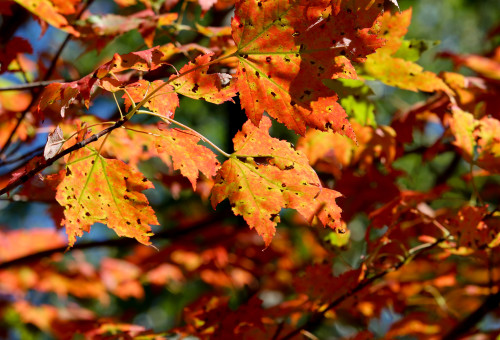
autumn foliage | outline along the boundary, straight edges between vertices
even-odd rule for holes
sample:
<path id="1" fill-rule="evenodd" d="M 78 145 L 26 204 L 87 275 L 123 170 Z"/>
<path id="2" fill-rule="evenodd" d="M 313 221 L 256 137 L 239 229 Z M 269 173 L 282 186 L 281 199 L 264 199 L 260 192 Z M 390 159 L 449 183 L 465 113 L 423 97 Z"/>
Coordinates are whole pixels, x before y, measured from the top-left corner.
<path id="1" fill-rule="evenodd" d="M 369 338 L 453 339 L 470 334 L 483 334 L 485 338 L 497 336 L 500 298 L 497 248 L 500 244 L 499 182 L 500 163 L 500 47 L 482 55 L 439 54 L 452 63 L 455 71 L 430 72 L 416 63 L 432 42 L 405 39 L 412 17 L 412 9 L 401 11 L 396 0 L 226 0 L 172 1 L 128 0 L 102 1 L 8 0 L 0 2 L 0 187 L 2 215 L 0 237 L 0 337 L 75 339 L 284 339 Z M 383 114 L 374 85 L 420 93 L 422 101 Z M 55 49 L 38 54 L 35 40 L 15 34 L 26 23 L 40 25 L 42 35 L 59 33 Z M 32 206 L 42 216 L 32 225 L 20 225 L 16 220 Z M 77 58 L 61 53 L 71 48 L 78 52 Z"/>

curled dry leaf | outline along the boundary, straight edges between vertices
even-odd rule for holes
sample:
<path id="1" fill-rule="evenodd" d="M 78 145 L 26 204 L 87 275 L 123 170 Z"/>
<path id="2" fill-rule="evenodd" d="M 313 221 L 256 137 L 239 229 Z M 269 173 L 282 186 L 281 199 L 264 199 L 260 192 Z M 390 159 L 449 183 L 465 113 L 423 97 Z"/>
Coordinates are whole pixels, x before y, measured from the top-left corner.
<path id="1" fill-rule="evenodd" d="M 55 130 L 53 132 L 49 133 L 46 144 L 44 150 L 44 157 L 46 160 L 53 157 L 58 154 L 62 147 L 65 141 L 63 135 L 62 129 L 58 126 L 57 126 Z"/>

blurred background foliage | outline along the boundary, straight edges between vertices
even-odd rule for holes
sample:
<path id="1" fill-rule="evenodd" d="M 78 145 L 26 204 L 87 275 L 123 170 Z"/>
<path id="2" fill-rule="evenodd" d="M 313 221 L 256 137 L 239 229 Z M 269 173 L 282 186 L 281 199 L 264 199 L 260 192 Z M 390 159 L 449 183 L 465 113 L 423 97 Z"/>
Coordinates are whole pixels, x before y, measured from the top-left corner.
<path id="1" fill-rule="evenodd" d="M 500 24 L 500 0 L 399 0 L 401 10 L 413 8 L 413 19 L 406 39 L 421 39 L 441 42 L 423 54 L 419 62 L 425 69 L 435 72 L 453 70 L 453 65 L 449 60 L 437 58 L 438 53 L 444 51 L 481 54 L 487 53 L 500 43 L 498 39 L 488 39 L 488 34 Z M 80 301 L 74 297 L 68 297 L 104 316 L 118 315 L 122 311 L 134 310 L 136 316 L 129 322 L 159 331 L 163 331 L 177 324 L 180 312 L 185 305 L 194 300 L 207 290 L 208 286 L 200 280 L 195 280 L 173 289 L 155 290 L 149 286 L 145 286 L 145 298 L 122 300 L 114 296 L 107 306 Z M 237 104 L 216 105 L 183 97 L 175 116 L 178 121 L 188 124 L 227 151 L 231 151 L 231 138 L 245 119 Z M 71 42 L 62 55 L 62 60 L 71 60 L 74 69 L 63 75 L 69 79 L 76 79 L 89 73 L 98 65 L 110 59 L 114 53 L 122 54 L 144 48 L 143 39 L 137 31 L 133 30 L 112 41 L 101 51 L 87 51 L 77 42 Z M 172 195 L 160 185 L 156 185 L 157 190 L 148 192 L 148 196 L 164 228 L 175 227 L 177 216 L 188 216 L 193 211 L 211 211 L 209 203 L 187 190 Z M 366 216 L 359 214 L 349 224 L 350 247 L 344 247 L 347 238 L 339 239 L 339 234 L 333 233 L 326 239 L 337 249 L 338 256 L 334 264 L 334 273 L 339 274 L 348 269 L 358 268 L 367 251 L 364 236 L 369 222 Z M 375 119 L 378 124 L 387 124 L 396 111 L 407 109 L 415 103 L 426 99 L 430 95 L 393 88 L 377 82 L 369 82 L 374 94 L 370 97 L 375 103 Z M 406 171 L 407 175 L 400 178 L 400 185 L 408 189 L 425 191 L 433 187 L 433 179 L 452 159 L 445 155 L 423 165 L 419 155 L 410 155 L 395 162 L 394 167 Z M 0 203 L 0 225 L 7 225 L 11 228 L 53 227 L 53 222 L 47 214 L 43 203 L 27 203 L 21 202 L 6 204 Z M 33 327 L 22 322 L 14 312 L 6 315 L 0 325 L 10 328 L 9 337 L 15 339 L 45 339 L 50 337 L 35 331 Z M 33 61 L 45 54 L 52 55 L 56 47 L 65 36 L 62 32 L 49 27 L 46 33 L 38 39 L 30 39 L 34 45 Z M 185 16 L 183 24 L 192 26 L 196 22 L 202 25 L 213 25 L 228 24 L 231 12 L 216 15 L 210 10 L 202 19 L 200 9 L 196 8 L 191 16 Z M 104 119 L 116 117 L 116 107 L 111 97 L 100 97 L 88 111 Z M 122 257 L 129 249 L 100 248 L 85 252 L 88 261 L 97 265 L 104 256 Z M 112 230 L 94 225 L 90 234 L 86 234 L 80 242 L 110 239 L 117 237 Z M 57 306 L 61 302 L 55 294 L 32 291 L 29 298 L 33 304 L 48 303 Z M 96 0 L 90 8 L 92 13 L 116 13 L 118 7 L 114 2 L 106 0 Z M 416 148 L 420 145 L 428 145 L 439 133 L 439 127 L 426 129 L 408 148 Z M 388 310 L 381 319 L 371 325 L 371 330 L 376 334 L 382 335 L 386 326 L 398 318 Z M 20 29 L 20 34 L 27 37 L 40 36 L 41 32 L 37 23 L 30 19 Z M 275 137 L 286 138 L 295 143 L 297 137 L 275 122 L 271 134 Z M 153 160 L 141 165 L 141 171 L 147 176 L 155 173 L 161 165 Z M 205 41 L 192 32 L 186 31 L 179 35 L 179 43 L 184 44 L 194 40 Z M 234 306 L 246 298 L 244 291 L 228 291 Z M 353 333 L 338 320 L 333 335 L 346 336 Z M 284 211 L 281 228 L 294 223 L 293 216 Z M 160 36 L 154 44 L 163 44 L 169 42 L 168 36 Z M 304 245 L 302 249 L 304 259 L 314 255 Z M 154 123 L 153 118 L 134 117 L 140 122 Z M 294 240 L 299 247 L 302 241 L 299 233 Z M 175 67 L 180 68 L 187 61 L 179 60 Z M 458 190 L 464 183 L 457 179 L 456 183 Z M 37 145 L 43 145 L 46 139 L 40 138 Z M 233 217 L 231 223 L 242 223 Z M 13 76 L 8 76 L 8 80 L 17 81 Z M 181 3 L 173 9 L 179 12 Z M 224 211 L 227 207 L 222 206 L 217 210 Z M 193 8 L 198 6 L 194 3 L 189 3 Z M 159 232 L 160 226 L 152 231 Z"/>

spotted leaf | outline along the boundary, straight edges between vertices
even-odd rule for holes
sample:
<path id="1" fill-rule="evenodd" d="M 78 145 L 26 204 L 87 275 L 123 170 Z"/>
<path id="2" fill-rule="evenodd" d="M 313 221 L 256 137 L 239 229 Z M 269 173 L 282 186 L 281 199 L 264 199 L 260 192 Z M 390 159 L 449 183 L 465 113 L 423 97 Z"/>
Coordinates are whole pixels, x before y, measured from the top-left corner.
<path id="1" fill-rule="evenodd" d="M 64 177 L 57 189 L 56 200 L 65 208 L 63 224 L 66 228 L 70 247 L 74 245 L 77 236 L 82 236 L 84 231 L 90 231 L 90 227 L 97 222 L 105 224 L 120 236 L 131 237 L 146 245 L 150 244 L 149 238 L 152 234 L 150 224 L 158 224 L 155 214 L 147 199 L 141 191 L 154 187 L 151 183 L 139 173 L 121 161 L 113 159 L 105 159 L 95 150 L 84 148 L 72 153 L 72 158 L 67 164 Z"/>
<path id="2" fill-rule="evenodd" d="M 173 168 L 180 171 L 182 175 L 188 178 L 192 185 L 194 190 L 196 190 L 196 182 L 200 171 L 209 178 L 215 176 L 216 172 L 219 167 L 219 163 L 216 158 L 215 154 L 209 149 L 201 145 L 197 145 L 200 139 L 196 136 L 187 131 L 175 129 L 162 129 L 159 137 L 157 137 L 155 142 L 160 158 L 170 165 L 172 158 L 173 164 Z"/>
<path id="3" fill-rule="evenodd" d="M 176 92 L 185 96 L 192 98 L 205 100 L 212 103 L 219 104 L 228 101 L 232 101 L 232 98 L 238 93 L 234 82 L 229 74 L 219 73 L 208 74 L 209 64 L 212 54 L 204 54 L 196 58 L 195 63 L 191 62 L 184 66 L 179 72 L 181 74 L 186 74 L 179 78 L 174 75 L 171 77 L 173 86 Z"/>
<path id="4" fill-rule="evenodd" d="M 249 121 L 244 124 L 242 131 L 237 133 L 234 139 L 235 152 L 222 166 L 217 175 L 212 193 L 211 201 L 214 207 L 227 197 L 235 214 L 242 215 L 251 228 L 255 228 L 263 238 L 266 245 L 269 245 L 274 235 L 280 212 L 282 208 L 291 208 L 296 210 L 311 224 L 316 216 L 323 225 L 334 229 L 340 225 L 340 209 L 334 201 L 341 193 L 322 187 L 316 172 L 309 165 L 308 160 L 303 153 L 293 149 L 289 143 L 271 137 L 268 132 L 271 122 L 269 118 L 263 117 L 258 128 Z"/>
<path id="5" fill-rule="evenodd" d="M 339 104 L 337 94 L 323 84 L 322 79 L 349 78 L 358 78 L 351 62 L 362 62 L 368 54 L 372 53 L 384 43 L 370 30 L 383 8 L 383 0 L 372 0 L 332 2 L 322 1 L 264 1 L 251 0 L 238 2 L 232 24 L 233 38 L 237 46 L 238 67 L 237 72 L 237 84 L 241 99 L 241 103 L 248 117 L 254 124 L 258 124 L 264 111 L 298 133 L 304 134 L 307 126 L 322 130 L 332 130 L 355 139 L 344 110 Z"/>

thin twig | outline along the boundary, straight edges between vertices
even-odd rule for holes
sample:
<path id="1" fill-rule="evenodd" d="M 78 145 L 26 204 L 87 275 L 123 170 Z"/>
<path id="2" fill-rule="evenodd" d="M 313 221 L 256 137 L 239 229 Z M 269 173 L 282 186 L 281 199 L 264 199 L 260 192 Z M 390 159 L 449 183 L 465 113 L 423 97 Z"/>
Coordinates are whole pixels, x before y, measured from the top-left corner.
<path id="1" fill-rule="evenodd" d="M 195 130 L 186 125 L 183 124 L 175 120 L 159 114 L 152 112 L 144 110 L 138 110 L 137 113 L 140 114 L 146 114 L 156 116 L 167 122 L 175 124 L 191 132 L 202 140 L 210 145 L 226 157 L 229 158 L 232 156 L 221 149 L 207 138 Z"/>
<path id="2" fill-rule="evenodd" d="M 488 313 L 497 309 L 500 307 L 500 289 L 497 293 L 488 296 L 482 304 L 473 312 L 469 316 L 464 319 L 448 332 L 442 339 L 445 340 L 451 340 L 458 339 L 464 336 L 480 322 Z"/>
<path id="3" fill-rule="evenodd" d="M 34 168 L 30 170 L 26 173 L 22 175 L 2 189 L 0 191 L 0 196 L 9 192 L 9 191 L 26 182 L 32 177 L 66 155 L 72 152 L 82 148 L 87 145 L 98 140 L 98 139 L 116 129 L 122 126 L 129 119 L 125 118 L 122 120 L 118 120 L 114 125 L 107 128 L 103 130 L 98 133 L 93 135 L 82 141 L 75 144 L 69 148 L 60 153 L 53 157 L 41 163 Z"/>
<path id="4" fill-rule="evenodd" d="M 44 146 L 41 146 L 22 155 L 17 157 L 17 158 L 6 160 L 7 161 L 0 160 L 0 166 L 1 166 L 18 162 L 19 161 L 23 160 L 29 157 L 35 157 L 43 154 Z"/>
<path id="5" fill-rule="evenodd" d="M 43 91 L 40 91 L 37 95 L 33 95 L 31 100 L 28 106 L 18 119 L 16 124 L 9 135 L 4 145 L 0 150 L 0 159 L 12 142 L 14 136 L 25 117 L 32 107 L 39 99 Z M 72 35 L 68 33 L 65 39 L 61 45 L 52 59 L 51 63 L 42 81 L 48 81 L 52 74 L 55 69 L 58 60 L 64 49 L 71 39 Z M 81 16 L 92 3 L 95 0 L 89 0 L 80 11 L 75 18 L 75 21 L 79 19 Z"/>
<path id="6" fill-rule="evenodd" d="M 55 83 L 64 82 L 64 79 L 55 79 L 57 80 L 52 80 L 33 82 L 22 84 L 12 85 L 5 87 L 0 87 L 0 92 L 11 91 L 30 90 L 35 88 L 44 87 L 50 84 Z"/>

